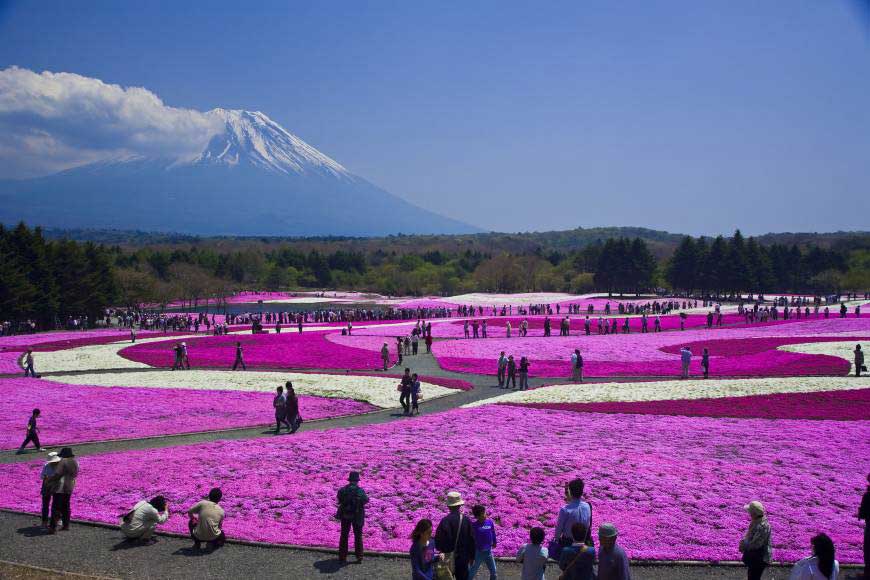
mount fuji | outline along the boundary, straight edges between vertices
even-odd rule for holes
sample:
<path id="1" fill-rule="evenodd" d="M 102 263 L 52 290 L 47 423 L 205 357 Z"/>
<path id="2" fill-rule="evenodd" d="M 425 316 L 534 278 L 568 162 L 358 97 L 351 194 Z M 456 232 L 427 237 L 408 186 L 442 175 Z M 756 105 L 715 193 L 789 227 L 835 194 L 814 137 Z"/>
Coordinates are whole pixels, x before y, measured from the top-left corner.
<path id="1" fill-rule="evenodd" d="M 0 224 L 19 222 L 57 228 L 90 228 L 172 232 L 199 235 L 278 236 L 309 236 L 328 235 L 373 236 L 394 234 L 469 233 L 479 229 L 416 206 L 366 181 L 280 126 L 261 112 L 215 109 L 204 114 L 214 123 L 215 130 L 199 154 L 191 158 L 127 156 L 82 166 L 39 178 L 0 181 Z"/>

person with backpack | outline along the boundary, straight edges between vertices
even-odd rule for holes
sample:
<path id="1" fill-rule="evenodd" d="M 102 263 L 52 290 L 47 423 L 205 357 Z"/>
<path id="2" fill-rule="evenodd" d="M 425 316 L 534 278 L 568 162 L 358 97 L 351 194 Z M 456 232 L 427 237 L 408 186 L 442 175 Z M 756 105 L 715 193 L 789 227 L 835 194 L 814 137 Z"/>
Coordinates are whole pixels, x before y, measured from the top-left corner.
<path id="1" fill-rule="evenodd" d="M 572 544 L 563 548 L 560 553 L 559 560 L 559 568 L 563 571 L 559 578 L 566 580 L 592 580 L 596 577 L 594 572 L 595 554 L 595 549 L 585 543 L 588 531 L 584 524 L 578 522 L 570 526 L 573 540 Z"/>
<path id="2" fill-rule="evenodd" d="M 349 473 L 348 484 L 338 490 L 337 497 L 338 507 L 336 517 L 340 520 L 341 528 L 339 546 L 339 561 L 347 562 L 349 535 L 352 528 L 354 535 L 354 549 L 357 562 L 361 562 L 363 558 L 363 540 L 362 535 L 365 519 L 365 506 L 369 500 L 363 489 L 359 486 L 360 474 L 355 471 Z"/>
<path id="3" fill-rule="evenodd" d="M 441 520 L 436 531 L 435 540 L 436 549 L 446 557 L 436 564 L 436 568 L 443 567 L 452 571 L 456 580 L 468 580 L 470 567 L 474 560 L 476 549 L 475 541 L 471 523 L 461 512 L 461 508 L 464 503 L 460 493 L 455 491 L 449 491 L 447 495 L 446 504 L 450 512 Z"/>

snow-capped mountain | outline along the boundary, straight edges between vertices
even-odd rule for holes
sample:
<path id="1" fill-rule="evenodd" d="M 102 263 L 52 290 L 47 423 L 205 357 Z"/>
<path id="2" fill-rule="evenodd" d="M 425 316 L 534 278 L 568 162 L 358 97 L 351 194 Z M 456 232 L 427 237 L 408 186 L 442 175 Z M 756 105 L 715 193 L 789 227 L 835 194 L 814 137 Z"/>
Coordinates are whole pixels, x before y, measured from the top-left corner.
<path id="1" fill-rule="evenodd" d="M 13 223 L 24 219 L 28 224 L 62 228 L 108 228 L 165 231 L 204 235 L 381 235 L 399 233 L 466 233 L 477 229 L 413 205 L 369 183 L 291 133 L 260 112 L 215 109 L 205 114 L 214 120 L 214 131 L 198 156 L 182 159 L 130 156 L 79 167 L 45 177 L 16 181 L 0 181 L 0 223 Z"/>

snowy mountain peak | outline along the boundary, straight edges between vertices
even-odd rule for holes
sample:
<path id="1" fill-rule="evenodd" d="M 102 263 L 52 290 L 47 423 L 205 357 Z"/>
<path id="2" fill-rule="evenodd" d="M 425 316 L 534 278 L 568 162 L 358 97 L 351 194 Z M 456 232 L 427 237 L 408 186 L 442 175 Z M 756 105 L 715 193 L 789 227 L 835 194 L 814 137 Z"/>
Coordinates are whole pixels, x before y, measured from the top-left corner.
<path id="1" fill-rule="evenodd" d="M 270 171 L 287 174 L 315 174 L 350 179 L 351 175 L 343 166 L 286 130 L 263 113 L 258 111 L 231 110 L 216 108 L 205 114 L 213 119 L 219 130 L 211 139 L 201 154 L 193 162 L 203 164 L 209 163 L 229 165 L 250 164 Z"/>

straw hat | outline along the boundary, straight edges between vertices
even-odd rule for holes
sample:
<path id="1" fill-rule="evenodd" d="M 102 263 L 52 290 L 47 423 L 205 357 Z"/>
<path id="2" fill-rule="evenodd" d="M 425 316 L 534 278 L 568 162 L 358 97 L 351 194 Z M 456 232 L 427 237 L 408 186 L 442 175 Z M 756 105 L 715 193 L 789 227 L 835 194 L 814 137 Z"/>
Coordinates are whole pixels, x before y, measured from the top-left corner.
<path id="1" fill-rule="evenodd" d="M 758 501 L 753 501 L 743 507 L 748 513 L 754 517 L 757 517 L 765 515 L 765 509 L 762 503 Z"/>
<path id="2" fill-rule="evenodd" d="M 465 504 L 459 492 L 453 491 L 449 491 L 447 495 L 446 503 L 448 507 L 457 507 Z"/>

